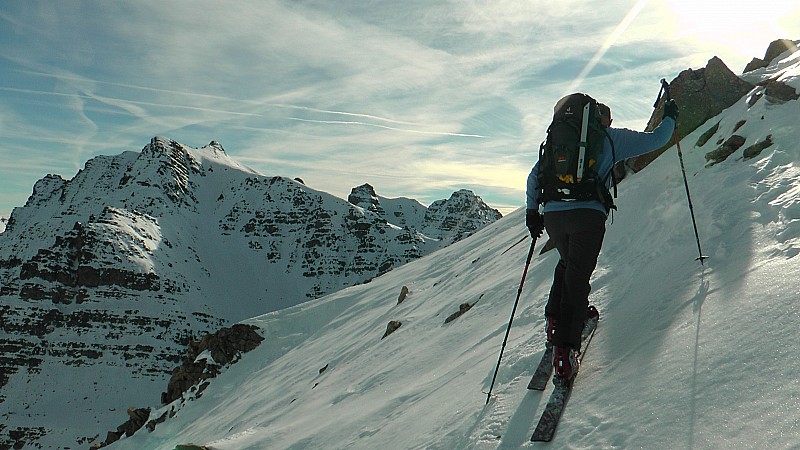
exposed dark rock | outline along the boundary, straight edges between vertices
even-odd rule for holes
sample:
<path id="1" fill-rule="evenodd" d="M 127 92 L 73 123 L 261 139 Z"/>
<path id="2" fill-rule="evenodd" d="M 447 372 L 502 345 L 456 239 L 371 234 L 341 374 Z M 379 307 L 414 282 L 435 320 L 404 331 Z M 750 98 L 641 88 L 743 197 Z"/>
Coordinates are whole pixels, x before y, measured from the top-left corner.
<path id="1" fill-rule="evenodd" d="M 151 410 L 148 408 L 129 408 L 127 412 L 130 418 L 129 421 L 122 425 L 126 436 L 130 437 L 144 425 L 149 417 Z"/>
<path id="2" fill-rule="evenodd" d="M 67 295 L 76 296 L 80 291 L 72 288 L 81 287 L 118 286 L 139 291 L 157 291 L 161 288 L 160 277 L 153 273 L 139 273 L 114 267 L 96 267 L 96 255 L 100 254 L 105 244 L 104 239 L 93 226 L 88 226 L 76 221 L 73 228 L 62 236 L 57 236 L 52 246 L 40 249 L 34 257 L 21 263 L 19 279 L 24 280 L 38 279 L 63 285 L 59 287 L 45 288 L 39 283 L 20 291 L 20 297 L 39 300 L 50 299 L 57 303 L 71 303 Z"/>
<path id="3" fill-rule="evenodd" d="M 745 143 L 746 138 L 738 135 L 733 135 L 727 140 L 717 149 L 706 154 L 705 159 L 710 162 L 706 167 L 712 166 L 725 160 Z"/>
<path id="4" fill-rule="evenodd" d="M 775 80 L 769 80 L 765 86 L 764 93 L 769 101 L 773 103 L 784 103 L 788 101 L 797 100 L 800 96 L 794 88 L 781 81 Z"/>
<path id="5" fill-rule="evenodd" d="M 384 335 L 383 335 L 381 339 L 385 338 L 396 331 L 396 330 L 400 328 L 402 324 L 400 321 L 390 321 L 387 325 L 387 327 Z"/>
<path id="6" fill-rule="evenodd" d="M 150 432 L 154 431 L 158 424 L 165 422 L 168 417 L 169 411 L 164 411 L 158 418 L 148 421 L 145 425 L 145 426 Z"/>
<path id="7" fill-rule="evenodd" d="M 473 304 L 466 303 L 462 303 L 459 307 L 459 311 L 456 312 L 447 317 L 445 321 L 444 320 L 444 324 L 446 324 L 455 320 L 468 311 L 472 308 Z"/>
<path id="8" fill-rule="evenodd" d="M 766 52 L 764 60 L 768 62 L 772 62 L 776 58 L 788 50 L 794 52 L 798 51 L 798 42 L 787 39 L 779 39 L 770 43 Z"/>
<path id="9" fill-rule="evenodd" d="M 720 126 L 720 122 L 717 122 L 716 124 L 701 135 L 695 145 L 698 147 L 701 147 L 706 144 L 709 139 L 718 131 Z"/>
<path id="10" fill-rule="evenodd" d="M 745 160 L 753 158 L 757 156 L 765 149 L 773 144 L 772 135 L 768 135 L 763 141 L 757 142 L 743 150 L 743 157 Z"/>
<path id="11" fill-rule="evenodd" d="M 751 94 L 747 101 L 748 107 L 752 107 L 753 106 L 763 97 L 764 93 L 761 91 L 756 91 Z"/>
<path id="12" fill-rule="evenodd" d="M 16 428 L 8 430 L 8 437 L 6 440 L 5 436 L 0 437 L 0 449 L 14 449 L 16 450 L 25 448 L 28 444 L 35 443 L 31 445 L 34 446 L 37 439 L 46 434 L 49 430 L 43 427 L 16 427 Z M 0 432 L 5 431 L 5 426 L 0 423 Z"/>
<path id="13" fill-rule="evenodd" d="M 209 379 L 217 376 L 224 366 L 235 363 L 242 354 L 255 348 L 263 341 L 263 337 L 256 333 L 257 327 L 251 325 L 237 324 L 229 328 L 224 328 L 215 333 L 207 335 L 199 340 L 190 342 L 187 351 L 187 355 L 182 365 L 175 368 L 168 387 L 168 391 L 162 394 L 162 402 L 166 404 L 181 397 L 186 391 L 193 390 L 198 398 L 210 384 Z M 158 425 L 166 420 L 168 413 L 164 412 L 158 418 L 148 421 L 151 412 L 150 408 L 128 408 L 129 420 L 120 426 L 114 431 L 109 431 L 105 440 L 92 448 L 102 448 L 114 442 L 123 436 L 131 436 L 145 425 L 151 433 Z M 213 361 L 209 361 L 205 358 L 198 358 L 204 351 L 209 351 Z"/>
<path id="14" fill-rule="evenodd" d="M 761 68 L 767 67 L 769 65 L 767 61 L 764 61 L 764 60 L 757 57 L 753 57 L 753 59 L 745 66 L 744 71 L 745 73 L 754 70 Z"/>
<path id="15" fill-rule="evenodd" d="M 373 186 L 369 184 L 363 184 L 363 185 L 353 188 L 350 193 L 347 200 L 352 204 L 376 213 L 382 216 L 386 214 L 376 193 Z"/>
<path id="16" fill-rule="evenodd" d="M 151 410 L 148 408 L 128 408 L 127 413 L 130 419 L 121 425 L 114 431 L 108 431 L 106 439 L 102 442 L 91 447 L 93 449 L 97 449 L 105 447 L 117 441 L 123 436 L 129 437 L 144 426 L 149 417 Z"/>
<path id="17" fill-rule="evenodd" d="M 788 50 L 797 51 L 798 47 L 797 43 L 788 39 L 779 39 L 770 43 L 763 59 L 755 57 L 747 64 L 744 70 L 745 73 L 761 68 L 767 67 L 777 57 Z"/>
<path id="18" fill-rule="evenodd" d="M 402 303 L 405 299 L 407 295 L 409 292 L 409 290 L 407 286 L 403 286 L 401 289 L 400 295 L 399 296 L 397 302 L 398 305 Z"/>
<path id="19" fill-rule="evenodd" d="M 215 333 L 207 335 L 199 340 L 190 342 L 187 351 L 183 364 L 173 370 L 166 392 L 162 393 L 161 403 L 167 404 L 179 398 L 192 387 L 204 380 L 216 377 L 220 372 L 223 366 L 234 363 L 241 355 L 257 347 L 264 339 L 256 332 L 257 327 L 251 325 L 237 324 L 229 328 L 224 328 Z M 198 359 L 201 353 L 209 351 L 212 361 L 205 358 Z"/>

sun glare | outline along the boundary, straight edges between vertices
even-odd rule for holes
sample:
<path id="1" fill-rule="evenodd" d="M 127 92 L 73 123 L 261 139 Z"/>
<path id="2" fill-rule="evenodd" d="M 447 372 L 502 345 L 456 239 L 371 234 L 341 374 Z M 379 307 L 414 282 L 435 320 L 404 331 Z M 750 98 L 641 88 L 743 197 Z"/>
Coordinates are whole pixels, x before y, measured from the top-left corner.
<path id="1" fill-rule="evenodd" d="M 696 48 L 725 48 L 729 54 L 737 54 L 747 58 L 755 56 L 762 56 L 769 42 L 779 38 L 798 39 L 800 36 L 792 35 L 798 33 L 797 25 L 800 21 L 800 4 L 795 0 L 783 0 L 771 1 L 762 6 L 756 3 L 740 3 L 723 0 L 672 0 L 664 3 L 674 25 L 673 35 L 679 39 L 688 41 Z"/>

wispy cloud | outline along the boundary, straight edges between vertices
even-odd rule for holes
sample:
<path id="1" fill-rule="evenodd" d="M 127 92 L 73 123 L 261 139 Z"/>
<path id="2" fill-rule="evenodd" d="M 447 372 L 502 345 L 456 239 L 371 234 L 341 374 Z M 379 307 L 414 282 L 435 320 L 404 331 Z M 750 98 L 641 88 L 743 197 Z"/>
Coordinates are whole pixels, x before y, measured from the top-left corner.
<path id="1" fill-rule="evenodd" d="M 34 1 L 2 3 L 0 11 L 0 131 L 12 147 L 36 156 L 55 154 L 53 170 L 70 177 L 78 165 L 93 155 L 140 149 L 154 134 L 166 135 L 192 146 L 219 140 L 230 154 L 266 174 L 301 176 L 312 186 L 344 197 L 350 188 L 374 178 L 377 191 L 391 195 L 415 195 L 428 200 L 469 184 L 488 189 L 491 201 L 507 205 L 524 200 L 524 182 L 556 100 L 567 91 L 578 88 L 600 96 L 615 109 L 615 123 L 641 128 L 650 111 L 660 78 L 674 76 L 689 63 L 705 62 L 715 50 L 693 39 L 705 33 L 681 15 L 680 2 L 608 1 L 602 7 L 579 1 L 454 0 L 446 2 L 419 0 L 396 2 L 241 0 L 235 6 L 213 0 L 112 2 L 89 0 L 79 3 Z M 779 0 L 775 6 L 785 17 L 759 22 L 787 34 L 800 34 L 798 6 Z M 723 27 L 713 14 L 706 14 L 702 23 Z M 27 185 L 45 174 L 30 170 Z"/>

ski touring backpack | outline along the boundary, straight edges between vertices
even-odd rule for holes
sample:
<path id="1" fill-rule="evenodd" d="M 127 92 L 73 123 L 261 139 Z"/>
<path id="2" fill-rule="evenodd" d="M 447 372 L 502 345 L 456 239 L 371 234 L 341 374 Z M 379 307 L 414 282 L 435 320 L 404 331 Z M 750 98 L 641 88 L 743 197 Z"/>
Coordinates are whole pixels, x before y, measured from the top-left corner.
<path id="1" fill-rule="evenodd" d="M 610 141 L 612 152 L 612 166 L 616 161 L 613 143 L 601 122 L 598 102 L 587 94 L 575 93 L 562 98 L 555 106 L 553 119 L 547 130 L 546 140 L 540 145 L 538 173 L 537 174 L 542 204 L 552 200 L 561 201 L 577 201 L 596 200 L 601 202 L 608 211 L 615 208 L 611 194 L 606 186 L 609 176 L 613 179 L 614 195 L 616 197 L 616 179 L 612 169 L 603 180 L 597 172 L 598 158 L 603 149 L 605 138 Z"/>

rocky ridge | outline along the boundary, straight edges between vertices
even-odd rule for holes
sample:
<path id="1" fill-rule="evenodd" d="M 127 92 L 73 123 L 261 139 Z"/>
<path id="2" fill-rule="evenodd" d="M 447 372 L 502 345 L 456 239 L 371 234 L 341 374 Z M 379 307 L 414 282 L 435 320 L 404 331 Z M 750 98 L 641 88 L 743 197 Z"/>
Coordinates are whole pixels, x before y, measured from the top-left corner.
<path id="1" fill-rule="evenodd" d="M 711 58 L 705 67 L 698 69 L 686 69 L 669 83 L 672 98 L 678 103 L 680 110 L 677 126 L 677 134 L 682 137 L 687 135 L 747 95 L 750 108 L 762 97 L 773 103 L 780 103 L 800 98 L 796 89 L 789 85 L 782 76 L 785 68 L 797 54 L 799 40 L 777 39 L 770 44 L 763 59 L 755 58 L 748 64 L 743 75 L 737 75 L 718 57 Z M 640 171 L 669 148 L 676 144 L 672 138 L 667 144 L 657 151 L 625 161 L 625 165 L 634 172 Z M 709 157 L 711 165 L 722 160 L 719 155 L 732 154 L 744 143 L 739 144 L 739 138 L 735 138 L 727 144 L 723 141 L 716 142 L 723 147 Z M 663 116 L 663 100 L 654 109 L 645 130 L 649 131 L 657 127 Z M 761 137 L 756 146 L 749 150 L 750 155 L 756 154 L 771 144 L 771 137 Z M 617 170 L 618 179 L 624 177 L 623 170 Z M 789 62 L 780 63 L 784 58 L 788 58 Z"/>

